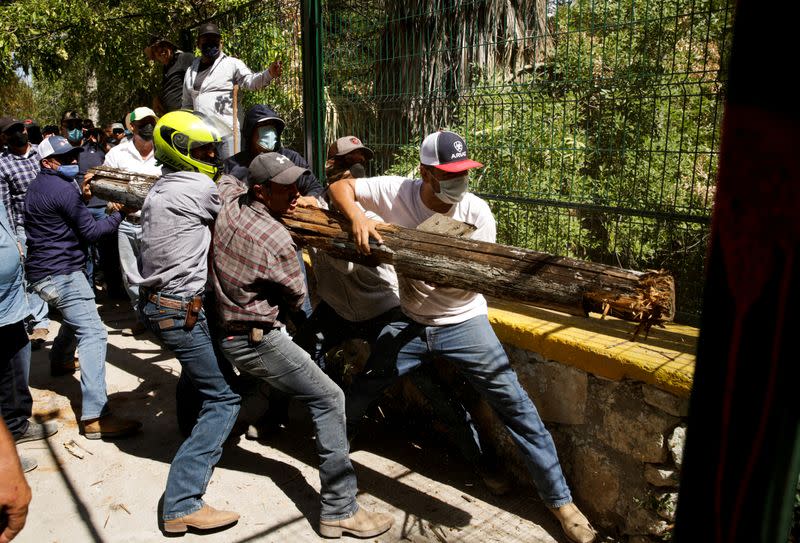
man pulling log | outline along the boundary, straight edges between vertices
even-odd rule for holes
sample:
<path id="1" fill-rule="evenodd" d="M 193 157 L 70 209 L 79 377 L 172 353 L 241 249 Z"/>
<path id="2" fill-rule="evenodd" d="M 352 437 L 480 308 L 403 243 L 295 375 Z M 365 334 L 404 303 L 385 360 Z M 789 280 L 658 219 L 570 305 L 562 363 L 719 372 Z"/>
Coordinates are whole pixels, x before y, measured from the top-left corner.
<path id="1" fill-rule="evenodd" d="M 467 239 L 382 223 L 376 225 L 385 244 L 368 255 L 359 254 L 350 239 L 350 228 L 343 216 L 324 210 L 299 206 L 292 215 L 280 218 L 295 240 L 342 259 L 374 265 L 381 263 L 393 265 L 404 276 L 440 285 L 460 288 L 499 298 L 582 316 L 593 312 L 639 323 L 639 329 L 647 330 L 651 325 L 672 320 L 675 310 L 675 293 L 673 278 L 665 271 L 641 272 L 473 239 Z M 154 179 L 100 167 L 92 181 L 92 192 L 103 198 L 135 207 L 140 207 Z"/>
<path id="2" fill-rule="evenodd" d="M 475 292 L 432 284 L 400 275 L 400 301 L 403 314 L 386 325 L 379 335 L 365 371 L 355 379 L 347 399 L 346 416 L 350 436 L 372 402 L 400 376 L 407 374 L 433 356 L 447 358 L 462 373 L 490 404 L 503 422 L 523 455 L 541 498 L 560 522 L 565 533 L 574 542 L 589 543 L 595 540 L 595 531 L 574 503 L 559 462 L 555 446 L 534 405 L 521 385 L 487 318 L 487 305 L 483 296 Z M 370 240 L 383 243 L 376 221 L 367 217 L 364 210 L 371 211 L 390 223 L 413 229 L 437 213 L 477 226 L 471 238 L 489 242 L 495 242 L 495 222 L 487 203 L 468 191 L 469 171 L 483 165 L 468 158 L 466 142 L 454 132 L 440 131 L 425 137 L 420 150 L 420 180 L 389 176 L 369 179 L 344 178 L 330 187 L 331 200 L 350 222 L 353 237 L 359 252 L 371 254 Z"/>

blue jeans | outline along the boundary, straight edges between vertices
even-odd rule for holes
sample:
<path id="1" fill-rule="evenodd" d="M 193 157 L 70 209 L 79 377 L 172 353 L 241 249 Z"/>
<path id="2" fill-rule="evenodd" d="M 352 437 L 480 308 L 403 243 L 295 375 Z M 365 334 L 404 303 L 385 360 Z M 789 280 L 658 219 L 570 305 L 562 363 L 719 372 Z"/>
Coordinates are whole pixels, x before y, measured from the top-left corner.
<path id="1" fill-rule="evenodd" d="M 404 318 L 400 307 L 393 308 L 371 319 L 355 322 L 344 319 L 328 304 L 321 300 L 314 310 L 311 316 L 292 340 L 310 354 L 317 364 L 330 375 L 325 358 L 327 351 L 349 339 L 362 339 L 370 344 L 370 348 L 374 349 L 376 340 L 386 325 L 395 320 Z M 433 367 L 422 368 L 412 372 L 410 377 L 413 383 L 426 398 L 436 416 L 448 429 L 448 436 L 466 459 L 476 465 L 481 465 L 483 452 L 478 432 L 467 409 L 454 396 L 451 390 L 447 390 L 438 383 Z M 331 377 L 336 383 L 344 388 L 339 376 L 334 373 Z M 345 388 L 347 394 L 350 388 Z"/>
<path id="2" fill-rule="evenodd" d="M 28 284 L 26 279 L 26 297 L 31 317 L 30 322 L 30 329 L 41 328 L 45 329 L 49 328 L 50 322 L 48 315 L 48 304 L 34 292 L 32 285 Z M 26 235 L 24 227 L 16 226 L 16 230 L 17 238 L 23 248 L 25 255 L 27 254 Z"/>
<path id="3" fill-rule="evenodd" d="M 384 328 L 375 345 L 367 365 L 367 371 L 358 376 L 348 393 L 346 414 L 349 428 L 353 430 L 372 402 L 400 376 L 407 374 L 432 356 L 440 356 L 451 361 L 477 391 L 487 400 L 499 417 L 520 449 L 542 499 L 549 507 L 559 507 L 572 501 L 571 494 L 562 472 L 553 440 L 543 423 L 534 405 L 520 384 L 503 348 L 490 325 L 486 316 L 482 315 L 457 324 L 441 326 L 428 326 L 414 322 L 406 317 L 391 322 Z"/>
<path id="4" fill-rule="evenodd" d="M 63 317 L 62 325 L 49 354 L 51 362 L 58 364 L 71 363 L 75 355 L 76 345 L 80 352 L 80 373 L 82 396 L 81 420 L 95 419 L 108 413 L 105 376 L 105 366 L 107 343 L 107 333 L 97 311 L 94 293 L 83 271 L 76 271 L 69 274 L 49 276 L 33 284 L 32 287 L 42 299 L 60 311 Z"/>
<path id="5" fill-rule="evenodd" d="M 189 436 L 179 448 L 171 464 L 164 495 L 163 510 L 163 520 L 170 520 L 190 514 L 202 508 L 204 495 L 214 467 L 221 457 L 223 443 L 228 436 L 239 412 L 240 397 L 231 389 L 227 375 L 231 373 L 230 368 L 226 369 L 216 355 L 205 314 L 201 313 L 195 326 L 189 331 L 184 329 L 186 314 L 184 310 L 172 309 L 142 298 L 140 302 L 141 319 L 161 340 L 165 346 L 174 352 L 182 368 L 182 378 L 188 377 L 202 404 L 198 419 Z"/>
<path id="6" fill-rule="evenodd" d="M 313 309 L 311 303 L 311 299 L 309 287 L 308 282 L 308 275 L 303 255 L 302 249 L 298 249 L 296 255 L 297 253 L 297 258 L 304 276 L 304 280 L 306 287 L 307 292 L 302 305 L 301 310 L 304 315 L 307 318 L 311 316 Z"/>
<path id="7" fill-rule="evenodd" d="M 30 366 L 31 348 L 23 320 L 16 323 L 0 327 L 0 414 L 9 430 L 15 438 L 21 436 L 28 428 L 29 419 L 32 412 L 32 397 L 28 386 Z"/>
<path id="8" fill-rule="evenodd" d="M 120 267 L 123 284 L 133 307 L 134 311 L 138 310 L 139 290 L 137 285 L 131 284 L 128 280 L 126 272 L 138 270 L 138 258 L 141 251 L 142 228 L 141 225 L 133 224 L 124 219 L 120 224 L 117 233 L 118 246 L 120 262 Z"/>
<path id="9" fill-rule="evenodd" d="M 102 247 L 105 241 L 104 239 L 89 246 L 89 252 L 86 265 L 87 276 L 93 286 L 96 281 L 96 275 L 103 269 L 102 262 L 104 254 Z M 88 207 L 89 210 L 96 221 L 106 218 L 105 207 Z"/>
<path id="10" fill-rule="evenodd" d="M 309 355 L 277 328 L 265 332 L 262 342 L 252 345 L 247 334 L 222 337 L 220 347 L 226 358 L 240 370 L 264 380 L 271 386 L 288 394 L 303 402 L 310 411 L 315 429 L 317 451 L 320 459 L 319 471 L 321 484 L 321 519 L 339 519 L 351 517 L 358 508 L 355 498 L 357 491 L 356 477 L 349 457 L 349 445 L 347 440 L 344 407 L 344 393 L 311 359 Z"/>
<path id="11" fill-rule="evenodd" d="M 364 340 L 372 345 L 386 324 L 397 318 L 402 318 L 402 313 L 398 306 L 374 318 L 358 322 L 349 321 L 343 318 L 328 304 L 321 299 L 308 319 L 294 337 L 294 342 L 302 347 L 322 369 L 326 369 L 325 364 L 325 355 L 330 349 L 346 340 L 355 338 Z"/>

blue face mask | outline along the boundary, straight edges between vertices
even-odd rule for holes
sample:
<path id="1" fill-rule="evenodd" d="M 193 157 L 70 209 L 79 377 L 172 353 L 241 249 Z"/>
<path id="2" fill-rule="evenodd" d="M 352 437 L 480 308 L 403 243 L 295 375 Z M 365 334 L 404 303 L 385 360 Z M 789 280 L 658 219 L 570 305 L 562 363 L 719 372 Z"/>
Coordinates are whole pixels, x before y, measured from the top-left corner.
<path id="1" fill-rule="evenodd" d="M 73 179 L 78 175 L 79 171 L 79 165 L 75 164 L 71 164 L 67 165 L 62 165 L 58 167 L 57 171 L 68 178 Z"/>
<path id="2" fill-rule="evenodd" d="M 78 128 L 76 128 L 68 131 L 67 135 L 69 140 L 74 141 L 80 141 L 83 137 L 83 133 L 82 129 Z"/>
<path id="3" fill-rule="evenodd" d="M 277 144 L 277 134 L 275 128 L 268 126 L 258 127 L 258 133 L 259 137 L 258 142 L 259 146 L 268 151 L 274 151 Z"/>
<path id="4" fill-rule="evenodd" d="M 220 52 L 220 47 L 219 43 L 204 43 L 201 48 L 202 55 L 206 57 L 211 59 L 215 59 L 219 56 Z"/>

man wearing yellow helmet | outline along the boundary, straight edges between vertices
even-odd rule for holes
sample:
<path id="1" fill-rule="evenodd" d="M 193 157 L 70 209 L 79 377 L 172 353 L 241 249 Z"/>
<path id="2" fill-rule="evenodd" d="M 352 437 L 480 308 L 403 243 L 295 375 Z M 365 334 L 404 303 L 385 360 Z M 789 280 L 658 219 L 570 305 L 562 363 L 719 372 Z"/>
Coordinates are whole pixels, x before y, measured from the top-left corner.
<path id="1" fill-rule="evenodd" d="M 168 533 L 182 533 L 190 529 L 216 529 L 234 524 L 239 518 L 238 513 L 217 510 L 204 503 L 202 499 L 214 467 L 221 455 L 222 446 L 239 414 L 240 396 L 229 387 L 230 365 L 217 361 L 203 305 L 212 224 L 220 208 L 220 197 L 214 180 L 218 177 L 220 163 L 218 151 L 222 141 L 220 133 L 203 114 L 187 111 L 176 111 L 165 114 L 154 129 L 155 157 L 162 165 L 163 174 L 148 193 L 142 209 L 143 230 L 139 273 L 128 278 L 141 287 L 139 310 L 145 323 L 177 357 L 182 367 L 181 379 L 190 382 L 202 403 L 202 409 L 192 432 L 179 449 L 171 464 L 163 501 L 163 530 Z"/>

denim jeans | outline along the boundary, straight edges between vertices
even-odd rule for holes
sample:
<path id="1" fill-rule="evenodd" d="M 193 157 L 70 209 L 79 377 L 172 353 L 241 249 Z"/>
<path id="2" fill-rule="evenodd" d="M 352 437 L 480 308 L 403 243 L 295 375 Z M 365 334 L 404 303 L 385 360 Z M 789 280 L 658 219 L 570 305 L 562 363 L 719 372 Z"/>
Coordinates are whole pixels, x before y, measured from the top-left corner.
<path id="1" fill-rule="evenodd" d="M 344 407 L 344 393 L 311 359 L 309 355 L 278 329 L 273 329 L 266 332 L 261 342 L 255 345 L 251 344 L 248 335 L 235 335 L 223 337 L 220 342 L 220 347 L 226 358 L 240 370 L 265 380 L 269 385 L 298 399 L 309 409 L 315 429 L 317 450 L 320 461 L 319 469 L 321 485 L 321 519 L 339 519 L 351 517 L 358 508 L 355 498 L 357 491 L 356 477 L 349 457 L 349 445 L 347 440 Z"/>
<path id="2" fill-rule="evenodd" d="M 86 265 L 87 276 L 93 286 L 96 282 L 96 276 L 100 273 L 103 268 L 102 264 L 105 254 L 103 247 L 105 243 L 105 238 L 89 246 L 89 252 Z M 89 207 L 88 209 L 96 221 L 104 219 L 106 215 L 104 207 Z"/>
<path id="3" fill-rule="evenodd" d="M 133 224 L 124 219 L 120 224 L 117 232 L 117 236 L 121 271 L 123 284 L 133 307 L 134 311 L 138 310 L 139 290 L 137 285 L 131 284 L 128 280 L 126 271 L 138 271 L 138 259 L 141 249 L 142 229 L 141 225 Z"/>
<path id="4" fill-rule="evenodd" d="M 83 270 L 68 274 L 49 276 L 33 284 L 32 287 L 42 299 L 60 311 L 63 317 L 62 325 L 49 354 L 51 362 L 58 364 L 65 364 L 73 360 L 77 346 L 80 352 L 80 373 L 82 396 L 81 420 L 85 420 L 97 418 L 108 413 L 105 376 L 105 366 L 107 343 L 107 332 L 98 314 L 93 291 Z"/>
<path id="5" fill-rule="evenodd" d="M 369 343 L 372 350 L 378 337 L 386 325 L 395 320 L 404 318 L 399 306 L 368 320 L 357 322 L 349 321 L 343 318 L 326 302 L 320 301 L 303 327 L 294 337 L 294 341 L 311 355 L 318 365 L 328 373 L 325 356 L 332 348 L 349 339 L 361 339 Z M 410 373 L 410 379 L 426 398 L 436 416 L 448 429 L 448 436 L 464 457 L 474 465 L 479 465 L 482 461 L 482 448 L 477 430 L 467 409 L 453 394 L 439 383 L 433 367 L 421 367 Z M 332 379 L 343 387 L 338 375 L 331 375 Z M 346 396 L 350 389 L 345 388 Z"/>
<path id="6" fill-rule="evenodd" d="M 296 254 L 301 269 L 303 273 L 305 283 L 307 292 L 300 310 L 305 316 L 307 318 L 311 316 L 313 310 L 311 302 L 311 298 L 310 293 L 308 282 L 308 274 L 303 256 L 302 249 L 298 249 Z"/>
<path id="7" fill-rule="evenodd" d="M 205 314 L 201 313 L 195 326 L 189 331 L 184 329 L 185 311 L 166 307 L 143 298 L 140 302 L 140 312 L 143 321 L 176 356 L 182 367 L 182 378 L 188 378 L 201 401 L 202 405 L 197 421 L 188 437 L 179 448 L 171 464 L 164 495 L 163 510 L 163 520 L 170 520 L 190 514 L 202 508 L 204 495 L 214 467 L 221 457 L 223 443 L 228 436 L 239 412 L 240 397 L 231 389 L 227 375 L 232 373 L 216 355 Z"/>
<path id="8" fill-rule="evenodd" d="M 346 340 L 355 338 L 364 340 L 372 345 L 386 324 L 397 318 L 402 318 L 402 313 L 398 306 L 374 318 L 359 322 L 349 321 L 343 318 L 328 304 L 321 300 L 303 326 L 294 336 L 294 341 L 305 350 L 321 368 L 325 369 L 325 354 L 331 349 Z"/>
<path id="9" fill-rule="evenodd" d="M 26 279 L 26 297 L 31 318 L 30 319 L 30 329 L 40 328 L 49 329 L 50 321 L 48 315 L 48 306 L 47 302 L 37 295 L 33 290 L 32 285 L 28 284 Z M 27 251 L 25 228 L 17 225 L 16 230 L 17 238 L 21 245 L 26 257 Z"/>
<path id="10" fill-rule="evenodd" d="M 406 317 L 390 323 L 384 328 L 375 345 L 367 365 L 367 370 L 355 380 L 348 394 L 346 414 L 349 428 L 353 430 L 372 402 L 399 376 L 406 375 L 432 356 L 440 356 L 451 361 L 477 391 L 487 400 L 499 417 L 520 449 L 542 499 L 549 507 L 558 507 L 572 501 L 571 494 L 562 472 L 552 437 L 545 427 L 534 405 L 520 384 L 503 348 L 490 325 L 486 316 L 482 315 L 457 324 L 441 326 L 427 326 L 412 321 Z"/>
<path id="11" fill-rule="evenodd" d="M 0 414 L 9 430 L 16 438 L 25 433 L 28 427 L 28 422 L 32 412 L 32 397 L 28 386 L 31 354 L 31 348 L 23 320 L 16 323 L 0 327 Z"/>

